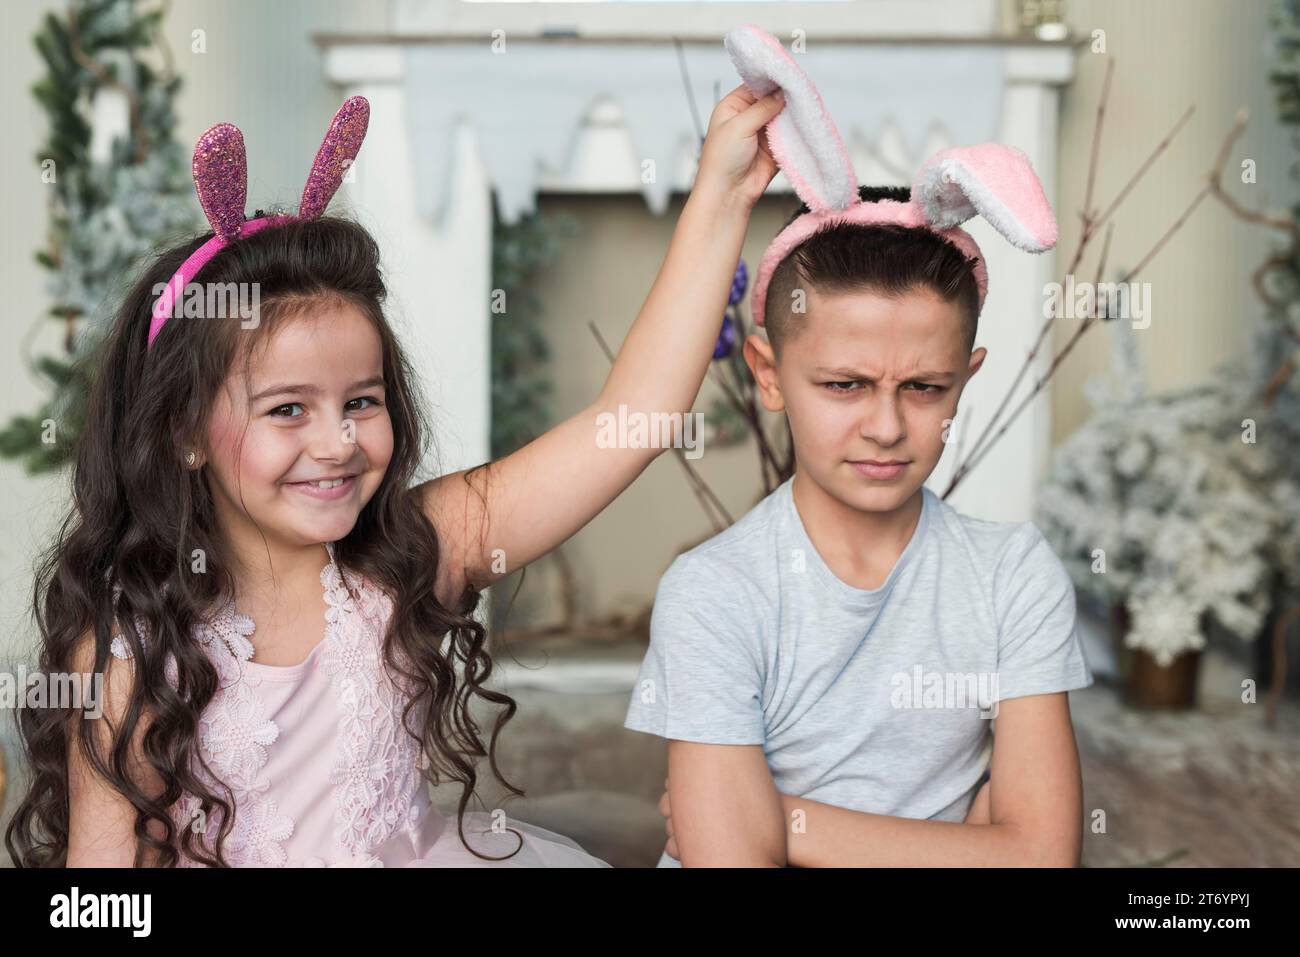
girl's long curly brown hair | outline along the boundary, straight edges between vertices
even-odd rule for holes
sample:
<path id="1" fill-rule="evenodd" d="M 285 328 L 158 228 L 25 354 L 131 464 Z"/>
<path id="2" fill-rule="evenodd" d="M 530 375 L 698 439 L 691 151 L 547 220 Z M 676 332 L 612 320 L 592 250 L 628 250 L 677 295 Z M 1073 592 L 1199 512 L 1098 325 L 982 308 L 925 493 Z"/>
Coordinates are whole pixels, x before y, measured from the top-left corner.
<path id="1" fill-rule="evenodd" d="M 485 628 L 471 616 L 481 596 L 468 584 L 454 609 L 443 606 L 433 590 L 440 556 L 439 538 L 412 491 L 429 431 L 409 366 L 382 313 L 385 290 L 377 244 L 362 226 L 340 218 L 324 217 L 270 227 L 225 247 L 195 278 L 203 283 L 259 284 L 260 323 L 246 330 L 237 319 L 171 318 L 148 351 L 145 343 L 155 292 L 211 233 L 172 247 L 151 262 L 133 284 L 92 357 L 92 384 L 72 477 L 73 505 L 37 569 L 32 601 L 41 639 L 39 670 L 46 674 L 77 672 L 93 633 L 94 673 L 104 674 L 115 624 L 134 655 L 135 681 L 111 735 L 93 734 L 78 708 L 21 709 L 19 726 L 31 781 L 5 833 L 5 845 L 17 866 L 64 866 L 69 845 L 69 746 L 79 747 L 88 767 L 135 808 L 136 864 L 177 865 L 181 854 L 210 866 L 228 866 L 223 847 L 237 812 L 228 788 L 210 789 L 196 768 L 213 776 L 197 749 L 199 718 L 219 687 L 215 668 L 189 633 L 215 601 L 235 594 L 231 566 L 203 471 L 184 468 L 181 456 L 205 435 L 214 400 L 236 358 L 312 303 L 346 301 L 365 314 L 379 334 L 394 450 L 385 476 L 348 535 L 336 544 L 336 564 L 367 576 L 394 600 L 384 644 L 384 662 L 413 692 L 403 718 L 408 729 L 417 729 L 428 782 L 459 781 L 458 832 L 464 841 L 464 815 L 477 781 L 474 758 L 488 756 L 493 775 L 513 794 L 524 793 L 504 780 L 495 761 L 498 734 L 517 709 L 511 697 L 484 687 L 492 672 Z M 186 793 L 196 796 L 209 819 L 218 808 L 222 826 L 211 854 L 189 827 L 176 828 L 168 809 Z M 143 793 L 130 774 L 132 740 L 139 726 L 143 757 L 165 785 L 160 795 Z M 470 709 L 476 697 L 498 707 L 486 750 Z M 208 574 L 190 572 L 195 548 L 206 554 Z M 138 617 L 149 640 L 142 642 L 133 624 Z M 175 661 L 174 683 L 164 668 L 170 657 Z"/>

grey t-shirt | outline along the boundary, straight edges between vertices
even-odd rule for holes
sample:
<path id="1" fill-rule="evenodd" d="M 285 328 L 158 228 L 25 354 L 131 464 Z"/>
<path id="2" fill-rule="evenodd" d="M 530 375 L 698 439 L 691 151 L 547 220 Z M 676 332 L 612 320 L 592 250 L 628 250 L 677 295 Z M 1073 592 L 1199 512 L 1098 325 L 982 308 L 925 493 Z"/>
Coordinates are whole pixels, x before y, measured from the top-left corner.
<path id="1" fill-rule="evenodd" d="M 989 759 L 997 700 L 1084 688 L 1093 682 L 1076 630 L 1075 590 L 1063 566 L 1034 524 L 993 522 L 962 516 L 925 487 L 917 528 L 887 579 L 878 589 L 862 590 L 840 580 L 818 555 L 794 506 L 791 480 L 784 483 L 732 527 L 677 558 L 660 580 L 652 616 L 650 640 L 624 726 L 671 739 L 708 743 L 762 745 L 778 791 L 847 809 L 918 819 L 963 821 Z M 665 853 L 660 866 L 677 864 Z"/>

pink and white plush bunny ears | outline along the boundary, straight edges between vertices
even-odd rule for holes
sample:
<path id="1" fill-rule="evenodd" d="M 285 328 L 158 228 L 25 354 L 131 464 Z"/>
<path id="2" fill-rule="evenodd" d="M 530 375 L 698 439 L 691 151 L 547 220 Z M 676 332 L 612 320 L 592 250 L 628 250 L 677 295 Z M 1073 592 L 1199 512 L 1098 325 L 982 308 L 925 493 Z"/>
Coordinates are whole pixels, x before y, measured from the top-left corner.
<path id="1" fill-rule="evenodd" d="M 368 128 L 369 103 L 362 95 L 349 98 L 335 114 L 311 167 L 296 216 L 272 216 L 246 221 L 247 163 L 242 131 L 232 124 L 224 123 L 208 128 L 198 139 L 193 156 L 192 171 L 200 203 L 215 235 L 191 254 L 175 273 L 154 305 L 147 343 L 147 350 L 172 312 L 173 305 L 192 279 L 215 255 L 230 244 L 276 223 L 317 218 L 322 214 L 337 191 L 348 168 L 358 154 Z"/>
<path id="2" fill-rule="evenodd" d="M 1057 224 L 1040 182 L 1023 151 L 994 142 L 941 150 L 924 163 L 914 179 L 909 203 L 886 200 L 866 203 L 859 199 L 856 176 L 847 150 L 816 89 L 806 74 L 775 38 L 754 25 L 746 25 L 728 32 L 723 42 L 745 85 L 759 97 L 780 87 L 785 93 L 785 107 L 766 127 L 769 149 L 809 211 L 796 219 L 778 235 L 762 256 L 753 289 L 750 308 L 756 325 L 763 325 L 767 290 L 774 270 L 791 252 L 820 229 L 833 223 L 886 224 L 928 228 L 954 243 L 965 255 L 976 260 L 975 274 L 981 310 L 987 293 L 987 269 L 977 243 L 958 225 L 979 213 L 1013 245 L 1036 254 L 1052 248 L 1057 240 Z"/>

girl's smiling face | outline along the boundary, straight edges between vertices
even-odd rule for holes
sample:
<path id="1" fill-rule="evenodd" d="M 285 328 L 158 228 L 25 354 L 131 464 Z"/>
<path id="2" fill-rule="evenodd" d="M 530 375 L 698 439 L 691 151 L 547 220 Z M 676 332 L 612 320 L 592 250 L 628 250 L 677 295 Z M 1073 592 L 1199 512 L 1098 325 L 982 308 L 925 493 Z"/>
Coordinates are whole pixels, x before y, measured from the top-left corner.
<path id="1" fill-rule="evenodd" d="M 262 534 L 283 547 L 294 548 L 342 539 L 353 528 L 361 511 L 379 487 L 393 452 L 393 430 L 386 403 L 381 340 L 369 319 L 353 304 L 336 301 L 309 307 L 276 329 L 260 354 L 253 355 L 246 376 L 242 359 L 236 361 L 218 397 L 209 428 L 206 456 L 210 483 L 221 525 L 233 542 L 256 541 Z M 324 488 L 309 483 L 342 477 L 342 484 Z"/>

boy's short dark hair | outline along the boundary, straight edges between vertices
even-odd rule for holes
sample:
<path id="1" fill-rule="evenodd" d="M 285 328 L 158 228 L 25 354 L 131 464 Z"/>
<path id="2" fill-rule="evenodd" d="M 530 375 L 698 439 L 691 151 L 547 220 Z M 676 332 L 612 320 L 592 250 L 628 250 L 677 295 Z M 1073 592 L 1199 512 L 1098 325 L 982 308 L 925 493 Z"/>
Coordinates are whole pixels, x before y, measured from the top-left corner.
<path id="1" fill-rule="evenodd" d="M 959 302 L 967 347 L 973 349 L 979 314 L 979 295 L 974 273 L 974 263 L 952 243 L 928 229 L 895 225 L 834 224 L 819 231 L 797 247 L 777 266 L 767 289 L 765 307 L 765 329 L 775 351 L 802 329 L 807 314 L 793 311 L 795 290 L 813 288 L 826 293 L 868 289 L 892 296 L 919 287 L 933 290 L 947 302 Z M 883 200 L 910 201 L 909 187 L 869 187 L 859 187 L 859 197 L 865 202 Z M 802 204 L 785 225 L 809 210 Z"/>

